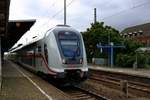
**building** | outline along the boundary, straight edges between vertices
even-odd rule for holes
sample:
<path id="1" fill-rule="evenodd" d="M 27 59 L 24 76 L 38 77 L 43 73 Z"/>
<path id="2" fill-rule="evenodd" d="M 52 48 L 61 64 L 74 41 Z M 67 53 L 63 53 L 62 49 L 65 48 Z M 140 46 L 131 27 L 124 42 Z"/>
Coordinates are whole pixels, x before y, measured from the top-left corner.
<path id="1" fill-rule="evenodd" d="M 142 43 L 146 45 L 150 45 L 150 23 L 146 23 L 144 24 L 138 25 L 127 28 L 123 30 L 123 31 L 119 34 L 125 38 L 128 38 L 133 39 L 138 42 Z"/>

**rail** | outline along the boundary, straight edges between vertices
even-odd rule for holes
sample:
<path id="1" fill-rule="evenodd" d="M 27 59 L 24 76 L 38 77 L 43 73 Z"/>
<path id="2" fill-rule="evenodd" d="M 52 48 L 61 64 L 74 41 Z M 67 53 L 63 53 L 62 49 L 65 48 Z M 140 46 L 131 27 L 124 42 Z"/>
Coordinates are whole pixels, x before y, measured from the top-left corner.
<path id="1" fill-rule="evenodd" d="M 91 91 L 85 89 L 78 86 L 73 86 L 71 87 L 66 88 L 66 87 L 63 89 L 61 89 L 62 91 L 69 95 L 72 99 L 73 100 L 110 100 L 105 97 L 95 93 Z"/>
<path id="2" fill-rule="evenodd" d="M 150 82 L 148 78 L 143 79 L 142 77 L 130 75 L 128 74 L 126 74 L 122 73 L 124 74 L 119 73 L 119 74 L 114 72 L 98 71 L 92 70 L 91 73 L 90 79 L 98 82 L 101 84 L 106 85 L 109 87 L 121 90 L 123 92 L 124 92 L 127 97 L 130 95 L 141 96 L 146 97 L 150 97 L 149 95 L 150 93 L 150 87 L 149 82 Z"/>

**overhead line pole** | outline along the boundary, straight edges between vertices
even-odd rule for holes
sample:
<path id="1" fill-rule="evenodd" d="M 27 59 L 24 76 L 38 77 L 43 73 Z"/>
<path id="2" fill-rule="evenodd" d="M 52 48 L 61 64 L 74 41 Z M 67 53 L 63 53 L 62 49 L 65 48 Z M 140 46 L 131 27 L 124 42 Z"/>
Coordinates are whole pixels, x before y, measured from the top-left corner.
<path id="1" fill-rule="evenodd" d="M 94 8 L 94 23 L 98 22 L 97 21 L 97 15 L 96 8 Z"/>
<path id="2" fill-rule="evenodd" d="M 66 0 L 64 0 L 64 25 L 66 25 Z"/>

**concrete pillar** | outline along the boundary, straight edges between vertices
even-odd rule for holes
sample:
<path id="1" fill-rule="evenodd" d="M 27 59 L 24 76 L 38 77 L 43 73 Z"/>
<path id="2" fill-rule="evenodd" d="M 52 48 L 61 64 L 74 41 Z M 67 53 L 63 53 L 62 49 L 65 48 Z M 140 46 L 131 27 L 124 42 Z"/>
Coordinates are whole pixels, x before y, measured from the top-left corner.
<path id="1" fill-rule="evenodd" d="M 124 94 L 127 98 L 128 96 L 128 82 L 125 80 L 121 80 L 120 82 L 121 90 Z"/>
<path id="2" fill-rule="evenodd" d="M 0 39 L 0 92 L 1 90 L 2 78 L 2 65 L 1 52 L 1 36 Z"/>

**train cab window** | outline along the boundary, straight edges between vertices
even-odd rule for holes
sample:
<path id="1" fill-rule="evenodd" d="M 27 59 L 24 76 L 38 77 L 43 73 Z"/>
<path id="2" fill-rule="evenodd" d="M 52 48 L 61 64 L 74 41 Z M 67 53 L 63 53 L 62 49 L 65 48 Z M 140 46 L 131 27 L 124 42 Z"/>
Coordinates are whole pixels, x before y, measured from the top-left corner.
<path id="1" fill-rule="evenodd" d="M 48 61 L 48 53 L 47 46 L 48 45 L 44 44 L 44 53 L 47 63 Z"/>
<path id="2" fill-rule="evenodd" d="M 80 46 L 81 44 L 79 36 L 74 32 L 62 31 L 61 30 L 58 34 L 59 43 L 60 43 L 63 55 L 66 57 L 79 57 L 81 54 L 81 47 Z"/>
<path id="3" fill-rule="evenodd" d="M 38 46 L 38 52 L 41 52 L 41 46 Z"/>

